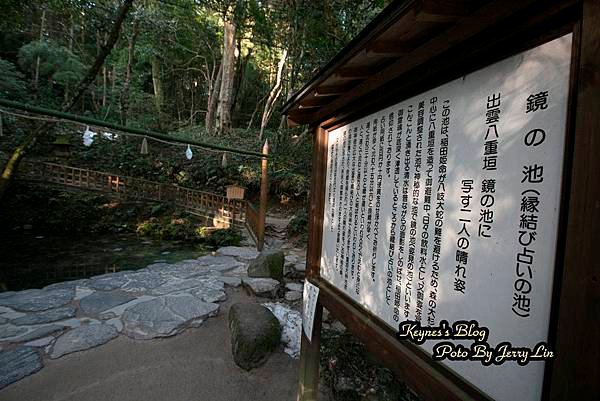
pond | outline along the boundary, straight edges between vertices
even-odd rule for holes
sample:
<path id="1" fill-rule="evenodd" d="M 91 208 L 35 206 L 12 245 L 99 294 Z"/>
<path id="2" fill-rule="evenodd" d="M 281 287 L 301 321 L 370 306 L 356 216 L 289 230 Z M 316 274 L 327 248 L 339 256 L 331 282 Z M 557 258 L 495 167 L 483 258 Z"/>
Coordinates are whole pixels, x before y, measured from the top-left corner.
<path id="1" fill-rule="evenodd" d="M 0 292 L 42 287 L 57 282 L 90 277 L 96 275 L 123 270 L 136 270 L 158 261 L 171 263 L 186 259 L 197 258 L 211 251 L 206 246 L 172 241 L 153 241 L 130 234 L 65 236 L 47 235 L 24 231 L 26 232 L 4 233 L 0 234 Z"/>

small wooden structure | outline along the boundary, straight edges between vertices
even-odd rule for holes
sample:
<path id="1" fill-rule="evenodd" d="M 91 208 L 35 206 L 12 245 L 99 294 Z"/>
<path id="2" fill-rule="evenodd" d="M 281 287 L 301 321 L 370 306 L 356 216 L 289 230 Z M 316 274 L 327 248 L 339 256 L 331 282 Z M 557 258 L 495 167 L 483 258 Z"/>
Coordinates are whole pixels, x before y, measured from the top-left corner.
<path id="1" fill-rule="evenodd" d="M 235 185 L 230 185 L 226 186 L 226 195 L 227 199 L 244 199 L 245 191 L 245 187 L 240 186 L 233 184 Z"/>
<path id="2" fill-rule="evenodd" d="M 322 310 L 323 305 L 364 343 L 372 354 L 390 368 L 425 400 L 491 400 L 490 396 L 412 344 L 397 340 L 395 330 L 322 277 L 323 231 L 329 217 L 324 215 L 328 182 L 328 160 L 332 157 L 328 139 L 333 130 L 514 55 L 572 33 L 562 196 L 557 230 L 556 257 L 549 323 L 548 341 L 558 355 L 554 360 L 546 361 L 542 383 L 532 384 L 543 400 L 596 400 L 600 391 L 600 262 L 594 251 L 600 234 L 600 186 L 597 181 L 600 170 L 600 117 L 600 2 L 593 0 L 449 0 L 405 0 L 392 3 L 284 105 L 289 125 L 308 124 L 314 128 L 314 147 L 307 266 L 307 279 L 320 288 L 312 339 L 302 335 L 299 401 L 316 400 L 319 377 L 319 346 Z M 497 386 L 512 386 L 508 381 Z"/>
<path id="3" fill-rule="evenodd" d="M 68 137 L 63 135 L 59 135 L 61 136 L 57 136 L 52 145 L 54 155 L 61 157 L 67 157 L 72 154 L 73 146 Z"/>

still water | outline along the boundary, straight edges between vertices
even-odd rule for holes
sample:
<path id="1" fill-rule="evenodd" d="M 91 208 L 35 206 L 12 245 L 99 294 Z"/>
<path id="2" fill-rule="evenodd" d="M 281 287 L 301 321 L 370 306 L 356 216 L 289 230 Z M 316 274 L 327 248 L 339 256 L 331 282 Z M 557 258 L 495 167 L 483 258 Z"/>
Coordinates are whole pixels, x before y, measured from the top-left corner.
<path id="1" fill-rule="evenodd" d="M 185 243 L 164 241 L 152 241 L 140 238 L 133 234 L 97 235 L 83 235 L 76 237 L 71 237 L 22 232 L 0 234 L 0 292 L 42 287 L 57 282 L 89 277 L 96 275 L 123 270 L 133 270 L 143 268 L 149 264 L 159 261 L 171 263 L 186 259 L 197 258 L 209 252 L 205 246 Z"/>

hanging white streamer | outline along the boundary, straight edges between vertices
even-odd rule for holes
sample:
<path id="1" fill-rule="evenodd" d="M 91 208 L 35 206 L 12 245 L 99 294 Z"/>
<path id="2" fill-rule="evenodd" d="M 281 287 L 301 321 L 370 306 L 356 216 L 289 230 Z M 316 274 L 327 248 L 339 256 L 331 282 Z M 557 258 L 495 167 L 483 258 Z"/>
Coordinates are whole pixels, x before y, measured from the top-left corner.
<path id="1" fill-rule="evenodd" d="M 94 140 L 93 138 L 97 134 L 90 130 L 89 126 L 86 126 L 86 129 L 83 135 L 83 144 L 88 147 L 91 146 Z"/>

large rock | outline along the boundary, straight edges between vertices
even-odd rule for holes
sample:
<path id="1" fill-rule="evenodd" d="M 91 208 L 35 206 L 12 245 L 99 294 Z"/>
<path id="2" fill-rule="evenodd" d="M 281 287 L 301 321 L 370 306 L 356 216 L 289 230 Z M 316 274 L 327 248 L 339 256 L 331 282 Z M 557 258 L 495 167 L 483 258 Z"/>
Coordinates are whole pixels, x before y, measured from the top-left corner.
<path id="1" fill-rule="evenodd" d="M 110 292 L 96 292 L 84 298 L 80 302 L 80 307 L 85 314 L 92 315 L 100 314 L 100 313 L 119 305 L 124 304 L 136 298 L 135 296 L 122 291 L 114 291 Z"/>
<path id="2" fill-rule="evenodd" d="M 60 320 L 70 318 L 75 316 L 76 308 L 73 306 L 66 306 L 64 307 L 58 308 L 45 311 L 28 314 L 15 319 L 11 321 L 12 324 L 20 326 L 21 325 L 35 325 L 39 324 L 48 323 Z"/>
<path id="3" fill-rule="evenodd" d="M 106 324 L 88 324 L 76 328 L 67 332 L 59 337 L 56 341 L 50 354 L 50 358 L 54 359 L 70 353 L 88 349 L 105 343 L 118 336 L 118 331 L 114 326 Z"/>
<path id="4" fill-rule="evenodd" d="M 303 283 L 296 283 L 292 282 L 286 284 L 286 288 L 291 291 L 295 291 L 302 292 L 304 287 Z"/>
<path id="5" fill-rule="evenodd" d="M 120 272 L 116 273 L 110 273 L 98 276 L 92 277 L 86 285 L 96 290 L 109 291 L 121 288 L 123 286 L 129 281 L 126 275 L 129 272 Z"/>
<path id="6" fill-rule="evenodd" d="M 197 327 L 205 318 L 216 315 L 219 308 L 218 304 L 204 302 L 189 294 L 174 296 L 164 296 L 134 305 L 126 310 L 122 316 L 123 326 L 123 332 L 128 336 L 135 339 L 147 339 L 170 336 L 178 333 L 187 327 Z"/>
<path id="7" fill-rule="evenodd" d="M 202 286 L 207 282 L 199 278 L 192 278 L 190 279 L 172 279 L 168 282 L 152 290 L 150 294 L 157 295 L 164 295 L 174 293 L 178 293 L 194 289 Z"/>
<path id="8" fill-rule="evenodd" d="M 50 336 L 31 341 L 24 344 L 26 346 L 42 348 L 47 346 L 51 344 L 55 339 L 54 337 Z"/>
<path id="9" fill-rule="evenodd" d="M 299 300 L 303 298 L 303 293 L 298 291 L 289 291 L 285 293 L 285 299 L 288 301 L 293 302 Z"/>
<path id="10" fill-rule="evenodd" d="M 278 319 L 266 308 L 257 304 L 243 304 L 239 303 L 234 305 L 230 308 L 229 315 L 229 325 L 231 337 L 232 351 L 235 363 L 243 369 L 248 370 L 259 366 L 263 364 L 271 352 L 276 349 L 279 343 L 281 335 L 281 330 Z"/>
<path id="11" fill-rule="evenodd" d="M 10 338 L 18 336 L 23 334 L 27 332 L 29 330 L 25 327 L 20 327 L 8 324 L 5 324 L 0 326 L 0 340 L 10 339 Z"/>
<path id="12" fill-rule="evenodd" d="M 258 296 L 263 297 L 275 297 L 280 283 L 276 280 L 268 278 L 243 278 L 242 281 L 243 285 L 251 290 L 251 292 Z"/>
<path id="13" fill-rule="evenodd" d="M 42 358 L 35 348 L 27 347 L 20 347 L 10 350 L 0 351 L 0 390 L 10 384 L 38 371 L 43 367 Z"/>
<path id="14" fill-rule="evenodd" d="M 211 303 L 223 301 L 226 299 L 226 293 L 223 291 L 224 287 L 224 282 L 211 277 L 201 280 L 205 283 L 201 286 L 189 292 L 191 294 L 202 301 Z"/>
<path id="15" fill-rule="evenodd" d="M 60 324 L 49 324 L 51 325 L 42 326 L 35 329 L 22 336 L 19 337 L 12 341 L 23 342 L 27 342 L 38 339 L 63 330 L 68 327 Z"/>
<path id="16" fill-rule="evenodd" d="M 258 257 L 251 261 L 248 270 L 248 276 L 259 278 L 272 278 L 280 281 L 283 278 L 284 254 L 281 250 L 269 249 L 261 252 Z"/>
<path id="17" fill-rule="evenodd" d="M 242 259 L 250 260 L 255 258 L 258 256 L 258 252 L 255 248 L 251 247 L 225 246 L 227 247 L 218 248 L 217 252 L 222 255 L 236 257 Z"/>
<path id="18" fill-rule="evenodd" d="M 9 307 L 13 309 L 21 311 L 34 312 L 43 311 L 60 307 L 65 305 L 71 301 L 75 295 L 75 291 L 73 287 L 67 288 L 43 289 L 45 290 L 34 289 L 10 293 L 0 298 L 0 305 Z"/>
<path id="19" fill-rule="evenodd" d="M 217 278 L 225 284 L 232 287 L 237 287 L 241 285 L 241 278 L 237 277 L 233 277 L 221 276 Z"/>
<path id="20" fill-rule="evenodd" d="M 165 283 L 166 280 L 159 272 L 147 270 L 144 269 L 127 275 L 128 282 L 122 286 L 121 289 L 126 291 L 135 292 L 145 292 L 149 290 L 153 289 Z"/>

